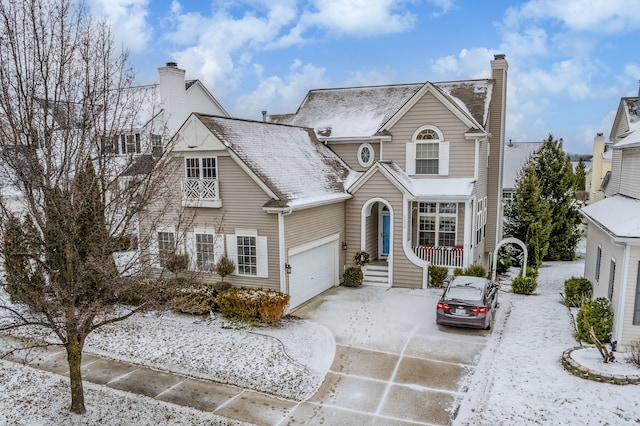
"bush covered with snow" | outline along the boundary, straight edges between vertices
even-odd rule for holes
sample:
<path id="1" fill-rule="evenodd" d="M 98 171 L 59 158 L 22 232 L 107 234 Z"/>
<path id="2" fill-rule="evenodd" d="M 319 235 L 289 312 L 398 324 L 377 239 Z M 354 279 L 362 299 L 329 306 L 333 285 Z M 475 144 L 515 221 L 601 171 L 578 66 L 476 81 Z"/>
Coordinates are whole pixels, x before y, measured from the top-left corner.
<path id="1" fill-rule="evenodd" d="M 578 340 L 590 343 L 593 343 L 590 334 L 590 328 L 593 327 L 596 338 L 602 342 L 610 342 L 613 322 L 613 311 L 608 299 L 600 297 L 592 300 L 588 300 L 583 303 L 578 312 L 576 320 L 577 324 L 577 336 Z"/>
<path id="2" fill-rule="evenodd" d="M 283 317 L 289 302 L 290 296 L 281 292 L 269 289 L 255 288 L 234 287 L 219 293 L 216 298 L 216 303 L 221 313 L 228 318 L 237 318 L 243 320 L 257 320 L 264 323 L 274 323 L 278 321 Z"/>

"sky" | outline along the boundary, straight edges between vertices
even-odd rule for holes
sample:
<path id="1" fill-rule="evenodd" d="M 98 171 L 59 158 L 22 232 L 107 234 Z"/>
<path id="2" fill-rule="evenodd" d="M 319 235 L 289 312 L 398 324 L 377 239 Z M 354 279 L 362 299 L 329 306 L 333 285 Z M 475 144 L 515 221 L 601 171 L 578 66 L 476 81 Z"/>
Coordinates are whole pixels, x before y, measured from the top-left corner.
<path id="1" fill-rule="evenodd" d="M 158 81 L 157 68 L 172 60 L 186 71 L 186 79 L 199 79 L 232 116 L 260 120 L 262 109 L 274 114 L 294 112 L 310 89 L 404 83 L 436 82 L 490 77 L 490 60 L 494 54 L 503 53 L 509 63 L 506 138 L 518 142 L 541 141 L 550 135 L 563 140 L 566 153 L 592 153 L 594 135 L 601 131 L 607 139 L 621 97 L 638 95 L 640 75 L 638 40 L 640 33 L 640 0 L 532 0 L 526 1 L 420 0 L 87 0 L 93 13 L 111 22 L 116 43 L 128 50 L 140 85 Z"/>

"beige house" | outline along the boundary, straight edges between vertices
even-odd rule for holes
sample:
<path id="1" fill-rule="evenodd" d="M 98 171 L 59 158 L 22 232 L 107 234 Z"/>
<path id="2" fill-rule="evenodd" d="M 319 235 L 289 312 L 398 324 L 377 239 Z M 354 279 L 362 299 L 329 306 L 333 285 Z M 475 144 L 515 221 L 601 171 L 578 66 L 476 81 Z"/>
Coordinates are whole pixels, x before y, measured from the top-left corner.
<path id="1" fill-rule="evenodd" d="M 611 176 L 604 192 L 605 199 L 581 209 L 587 221 L 587 243 L 584 276 L 590 280 L 593 286 L 594 297 L 605 297 L 611 301 L 614 312 L 613 340 L 617 341 L 622 347 L 640 339 L 640 97 L 621 98 L 610 136 L 612 147 Z"/>
<path id="2" fill-rule="evenodd" d="M 585 174 L 585 189 L 588 195 L 588 203 L 593 203 L 602 200 L 605 196 L 604 191 L 604 187 L 610 177 L 612 154 L 611 143 L 606 143 L 602 133 L 598 133 L 594 138 L 593 151 L 593 155 L 590 167 Z"/>
<path id="3" fill-rule="evenodd" d="M 169 222 L 158 227 L 157 251 L 176 243 L 191 256 L 192 268 L 204 270 L 203 279 L 218 280 L 209 268 L 224 252 L 235 261 L 237 271 L 226 280 L 235 285 L 270 288 L 290 294 L 292 309 L 340 282 L 345 267 L 353 266 L 356 253 L 365 250 L 372 261 L 365 269 L 365 282 L 386 287 L 426 288 L 429 264 L 455 268 L 478 263 L 488 267 L 502 228 L 502 175 L 507 71 L 508 65 L 503 54 L 491 61 L 492 78 L 488 79 L 447 82 L 311 90 L 294 114 L 265 116 L 263 122 L 193 113 L 177 132 L 173 153 L 179 175 L 175 182 L 183 206 L 193 214 L 193 224 L 181 238 Z"/>

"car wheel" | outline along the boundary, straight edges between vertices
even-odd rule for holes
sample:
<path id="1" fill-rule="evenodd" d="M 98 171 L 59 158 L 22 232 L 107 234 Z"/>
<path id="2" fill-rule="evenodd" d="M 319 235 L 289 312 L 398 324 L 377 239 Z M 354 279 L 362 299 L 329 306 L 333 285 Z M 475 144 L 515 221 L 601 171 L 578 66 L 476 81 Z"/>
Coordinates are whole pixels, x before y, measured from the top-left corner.
<path id="1" fill-rule="evenodd" d="M 484 330 L 490 330 L 491 328 L 492 321 L 492 317 L 493 313 L 492 312 L 489 316 L 488 314 L 488 322 L 486 326 L 485 325 Z"/>

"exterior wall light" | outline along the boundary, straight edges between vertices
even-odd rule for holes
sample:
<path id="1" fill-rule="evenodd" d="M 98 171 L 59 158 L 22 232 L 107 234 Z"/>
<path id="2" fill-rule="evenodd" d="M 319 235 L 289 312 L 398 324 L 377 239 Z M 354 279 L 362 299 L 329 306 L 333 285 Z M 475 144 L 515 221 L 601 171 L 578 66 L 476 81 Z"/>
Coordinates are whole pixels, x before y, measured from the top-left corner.
<path id="1" fill-rule="evenodd" d="M 287 274 L 291 274 L 292 269 L 290 264 L 286 263 L 285 264 L 285 270 Z"/>

